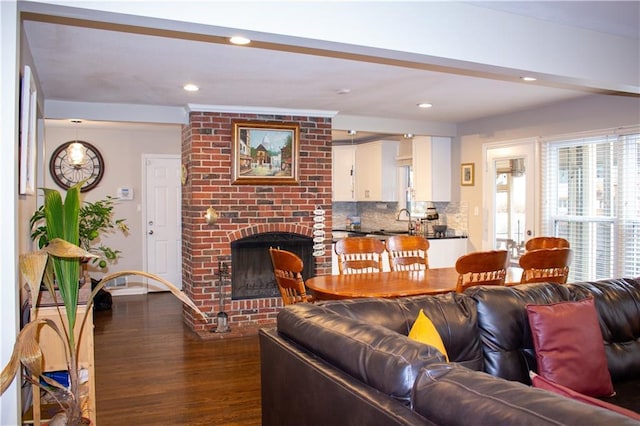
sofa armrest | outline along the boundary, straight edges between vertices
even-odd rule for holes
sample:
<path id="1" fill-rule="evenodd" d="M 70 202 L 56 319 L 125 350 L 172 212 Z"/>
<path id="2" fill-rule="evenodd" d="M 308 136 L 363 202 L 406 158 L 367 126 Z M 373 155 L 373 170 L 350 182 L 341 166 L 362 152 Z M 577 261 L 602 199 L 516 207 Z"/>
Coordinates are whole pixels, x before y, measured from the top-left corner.
<path id="1" fill-rule="evenodd" d="M 273 426 L 304 425 L 311 426 L 342 425 L 434 425 L 401 402 L 387 396 L 381 392 L 354 379 L 354 378 L 279 335 L 275 329 L 261 329 L 259 332 L 261 365 L 262 411 L 262 426 Z"/>

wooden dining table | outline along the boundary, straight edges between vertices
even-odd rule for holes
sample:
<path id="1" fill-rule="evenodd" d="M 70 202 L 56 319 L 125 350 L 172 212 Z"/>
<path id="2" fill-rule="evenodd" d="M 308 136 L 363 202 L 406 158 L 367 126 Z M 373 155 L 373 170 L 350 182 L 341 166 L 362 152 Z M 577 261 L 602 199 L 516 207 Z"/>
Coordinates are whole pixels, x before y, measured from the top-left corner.
<path id="1" fill-rule="evenodd" d="M 458 277 L 458 273 L 455 268 L 431 268 L 426 270 L 416 271 L 398 271 L 365 273 L 359 274 L 325 275 L 316 276 L 308 279 L 305 284 L 313 293 L 317 299 L 324 300 L 356 298 L 391 298 L 420 295 L 445 293 L 455 291 Z M 510 267 L 507 271 L 506 283 L 515 283 L 520 281 L 521 268 Z"/>

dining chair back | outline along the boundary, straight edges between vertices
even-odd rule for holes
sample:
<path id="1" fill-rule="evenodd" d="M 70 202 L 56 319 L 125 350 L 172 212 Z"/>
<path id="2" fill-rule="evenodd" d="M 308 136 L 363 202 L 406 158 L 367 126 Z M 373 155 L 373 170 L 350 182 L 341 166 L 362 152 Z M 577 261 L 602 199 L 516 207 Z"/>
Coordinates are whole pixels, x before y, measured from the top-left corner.
<path id="1" fill-rule="evenodd" d="M 313 299 L 307 294 L 302 275 L 303 267 L 303 261 L 295 254 L 291 252 L 274 248 L 269 248 L 269 251 L 273 266 L 274 273 L 276 280 L 284 305 L 288 305 L 303 302 L 309 302 Z"/>
<path id="2" fill-rule="evenodd" d="M 530 239 L 526 241 L 525 246 L 526 251 L 541 249 L 550 248 L 570 248 L 570 242 L 564 238 L 558 237 L 547 237 L 543 236 L 541 237 L 535 237 Z"/>
<path id="3" fill-rule="evenodd" d="M 571 248 L 551 248 L 532 250 L 526 252 L 520 257 L 519 262 L 520 266 L 523 270 L 522 274 L 521 283 L 548 282 L 563 284 L 567 282 L 572 255 Z"/>
<path id="4" fill-rule="evenodd" d="M 416 270 L 421 270 L 428 269 L 428 250 L 430 245 L 427 239 L 421 236 L 415 235 L 396 235 L 389 237 L 386 241 L 386 247 L 389 257 L 391 271 Z"/>
<path id="5" fill-rule="evenodd" d="M 458 274 L 458 279 L 456 289 L 459 294 L 467 288 L 478 285 L 504 285 L 505 281 L 508 256 L 507 250 L 490 250 L 492 251 L 475 252 L 464 255 L 457 259 L 455 267 Z"/>
<path id="6" fill-rule="evenodd" d="M 371 237 L 349 237 L 338 240 L 335 245 L 335 251 L 337 255 L 339 272 L 341 274 L 352 274 L 372 272 L 382 272 L 383 268 L 383 254 L 385 250 L 385 246 L 379 239 Z"/>

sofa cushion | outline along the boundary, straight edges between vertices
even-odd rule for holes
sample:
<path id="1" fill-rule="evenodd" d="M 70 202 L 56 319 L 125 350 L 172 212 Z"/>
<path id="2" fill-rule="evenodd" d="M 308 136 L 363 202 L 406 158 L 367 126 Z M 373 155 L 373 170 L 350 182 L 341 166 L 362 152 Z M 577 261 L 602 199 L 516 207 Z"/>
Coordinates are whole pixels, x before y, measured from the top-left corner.
<path id="1" fill-rule="evenodd" d="M 308 304 L 287 305 L 278 315 L 277 320 L 278 333 L 325 360 L 359 380 L 390 396 L 408 404 L 415 379 L 420 369 L 429 364 L 446 361 L 443 356 L 436 348 L 410 340 L 407 336 L 376 324 L 370 324 L 340 315 L 320 305 Z"/>
<path id="2" fill-rule="evenodd" d="M 603 342 L 593 298 L 590 297 L 579 301 L 564 302 L 544 305 L 531 304 L 526 307 L 536 355 L 538 374 L 554 382 L 568 387 L 573 390 L 589 396 L 610 396 L 614 394 L 613 387 L 607 365 Z"/>
<path id="3" fill-rule="evenodd" d="M 482 372 L 473 371 L 452 363 L 447 364 L 431 365 L 420 372 L 414 387 L 412 402 L 413 409 L 419 414 L 438 424 L 450 426 L 475 424 L 480 425 L 517 425 L 521 426 L 562 425 L 638 425 L 636 421 L 612 411 L 597 407 L 586 407 L 583 403 L 559 396 L 544 390 L 532 388 L 521 383 L 500 379 Z"/>
<path id="4" fill-rule="evenodd" d="M 623 381 L 616 381 L 614 385 L 615 386 L 616 394 L 610 397 L 601 397 L 599 399 L 618 406 L 640 413 L 640 379 L 637 378 Z"/>
<path id="5" fill-rule="evenodd" d="M 535 373 L 531 372 L 531 380 L 534 387 L 547 390 L 563 396 L 569 398 L 592 405 L 597 406 L 611 410 L 636 420 L 640 421 L 640 414 L 635 412 L 601 400 L 575 391 L 567 387 L 563 386 Z"/>
<path id="6" fill-rule="evenodd" d="M 432 346 L 439 350 L 445 357 L 447 361 L 449 360 L 446 349 L 437 330 L 429 318 L 425 315 L 423 310 L 421 309 L 416 320 L 411 328 L 408 337 L 413 340 Z"/>
<path id="7" fill-rule="evenodd" d="M 568 287 L 562 285 L 545 283 L 517 285 L 512 287 L 494 286 L 477 286 L 468 289 L 464 292 L 477 302 L 478 323 L 484 356 L 484 371 L 495 376 L 530 384 L 529 370 L 537 371 L 535 353 L 525 306 L 532 303 L 544 304 L 569 300 L 572 296 Z"/>
<path id="8" fill-rule="evenodd" d="M 378 324 L 407 336 L 421 308 L 436 328 L 444 344 L 450 361 L 459 363 L 470 369 L 483 370 L 483 356 L 478 327 L 478 319 L 475 302 L 465 294 L 448 293 L 443 295 L 406 297 L 394 299 L 357 299 L 320 302 L 319 305 L 346 317 L 372 324 Z"/>

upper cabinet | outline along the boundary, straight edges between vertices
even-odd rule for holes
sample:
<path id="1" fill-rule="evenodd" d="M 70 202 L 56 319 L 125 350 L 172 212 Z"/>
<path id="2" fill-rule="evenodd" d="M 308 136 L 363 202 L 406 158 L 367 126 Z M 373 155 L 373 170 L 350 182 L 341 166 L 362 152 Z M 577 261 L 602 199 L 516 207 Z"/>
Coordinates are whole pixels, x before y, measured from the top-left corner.
<path id="1" fill-rule="evenodd" d="M 332 201 L 356 201 L 355 196 L 355 169 L 356 145 L 338 145 L 332 147 Z"/>
<path id="2" fill-rule="evenodd" d="M 398 197 L 397 172 L 395 163 L 395 159 L 398 154 L 398 141 L 376 141 L 357 145 L 356 147 L 355 166 L 355 192 L 357 201 L 397 201 Z"/>
<path id="3" fill-rule="evenodd" d="M 411 161 L 413 173 L 413 193 L 415 201 L 424 201 L 447 202 L 451 201 L 451 138 L 445 137 L 416 136 L 412 139 L 411 154 Z"/>

